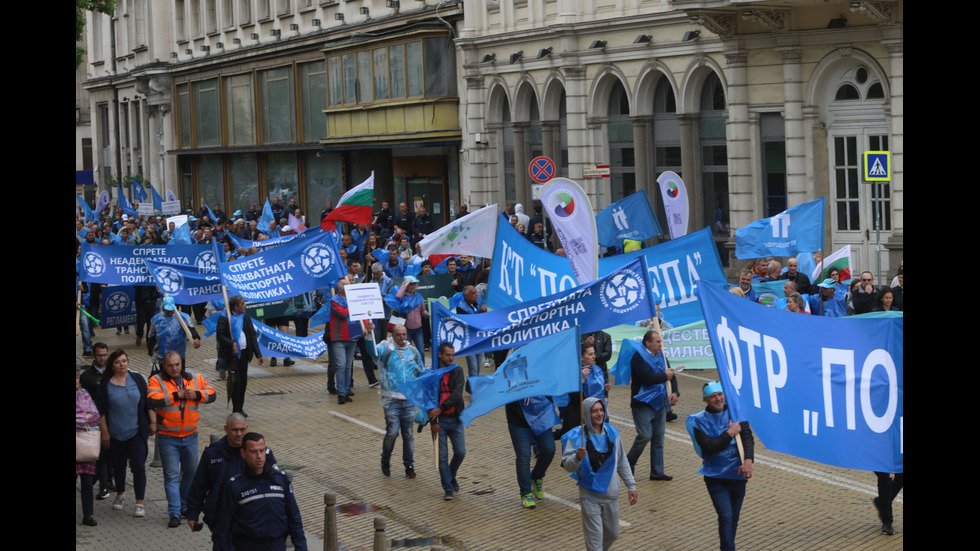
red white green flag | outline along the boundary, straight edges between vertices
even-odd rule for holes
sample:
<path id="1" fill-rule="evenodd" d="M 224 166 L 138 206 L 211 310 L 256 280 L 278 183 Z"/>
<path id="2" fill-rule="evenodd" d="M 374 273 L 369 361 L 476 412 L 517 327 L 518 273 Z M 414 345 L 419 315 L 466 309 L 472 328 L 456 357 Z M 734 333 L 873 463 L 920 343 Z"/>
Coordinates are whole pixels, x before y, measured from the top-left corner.
<path id="1" fill-rule="evenodd" d="M 321 223 L 321 227 L 326 231 L 333 231 L 336 227 L 336 222 L 346 222 L 354 224 L 370 224 L 372 219 L 372 209 L 374 201 L 373 189 L 374 185 L 374 172 L 372 171 L 371 176 L 362 183 L 344 194 L 336 206 Z"/>
<path id="2" fill-rule="evenodd" d="M 811 280 L 816 284 L 821 282 L 828 277 L 831 268 L 836 268 L 839 272 L 839 282 L 844 283 L 851 279 L 850 245 L 846 245 L 832 254 L 823 258 L 823 263 L 816 266 L 811 274 Z"/>

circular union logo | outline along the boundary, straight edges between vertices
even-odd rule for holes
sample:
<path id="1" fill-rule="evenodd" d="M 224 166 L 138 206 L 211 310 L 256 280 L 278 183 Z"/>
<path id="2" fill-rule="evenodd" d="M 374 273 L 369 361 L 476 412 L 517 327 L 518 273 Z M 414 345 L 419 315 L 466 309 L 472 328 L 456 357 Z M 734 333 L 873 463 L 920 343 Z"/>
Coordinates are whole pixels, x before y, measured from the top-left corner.
<path id="1" fill-rule="evenodd" d="M 552 210 L 557 217 L 566 218 L 572 215 L 575 209 L 574 199 L 568 193 L 558 192 L 552 199 Z"/>
<path id="2" fill-rule="evenodd" d="M 603 283 L 600 289 L 600 299 L 603 305 L 619 315 L 628 312 L 639 306 L 647 293 L 642 279 L 631 270 L 623 270 L 610 279 Z"/>
<path id="3" fill-rule="evenodd" d="M 204 271 L 209 271 L 218 272 L 218 267 L 217 260 L 213 251 L 206 251 L 198 254 L 195 259 L 194 264 Z"/>
<path id="4" fill-rule="evenodd" d="M 301 255 L 301 266 L 306 273 L 315 277 L 321 277 L 329 273 L 332 265 L 332 255 L 328 246 L 320 243 L 313 243 L 305 248 Z"/>
<path id="5" fill-rule="evenodd" d="M 156 271 L 158 286 L 162 292 L 171 295 L 178 294 L 183 287 L 183 278 L 181 274 L 173 270 L 166 268 L 162 268 Z"/>
<path id="6" fill-rule="evenodd" d="M 105 301 L 107 309 L 112 313 L 118 313 L 126 311 L 130 305 L 130 300 L 127 294 L 123 291 L 114 291 L 107 297 Z"/>
<path id="7" fill-rule="evenodd" d="M 438 337 L 440 342 L 450 342 L 453 346 L 454 350 L 460 350 L 464 348 L 468 345 L 468 334 L 463 324 L 457 320 L 450 318 L 443 318 L 443 321 L 439 329 L 439 333 Z"/>
<path id="8" fill-rule="evenodd" d="M 105 272 L 106 268 L 105 262 L 102 256 L 97 253 L 89 251 L 85 255 L 83 261 L 83 266 L 87 274 L 92 277 L 99 277 Z"/>

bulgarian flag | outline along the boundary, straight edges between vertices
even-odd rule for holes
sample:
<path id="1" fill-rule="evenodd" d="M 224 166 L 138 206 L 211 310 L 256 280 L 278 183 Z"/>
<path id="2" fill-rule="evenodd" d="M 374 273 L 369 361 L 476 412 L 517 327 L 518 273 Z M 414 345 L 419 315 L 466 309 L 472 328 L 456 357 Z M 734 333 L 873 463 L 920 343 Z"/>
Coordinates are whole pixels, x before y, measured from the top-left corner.
<path id="1" fill-rule="evenodd" d="M 852 278 L 851 270 L 850 249 L 850 244 L 845 246 L 831 254 L 823 259 L 822 272 L 820 263 L 816 265 L 811 275 L 811 281 L 816 284 L 821 282 L 829 276 L 827 275 L 832 267 L 836 267 L 839 271 L 840 278 L 839 281 L 845 283 Z"/>
<path id="2" fill-rule="evenodd" d="M 370 224 L 372 219 L 372 209 L 374 201 L 373 191 L 374 185 L 374 172 L 372 171 L 370 177 L 361 184 L 346 192 L 332 211 L 321 223 L 321 227 L 326 231 L 332 231 L 336 229 L 336 222 L 346 222 L 356 224 Z"/>

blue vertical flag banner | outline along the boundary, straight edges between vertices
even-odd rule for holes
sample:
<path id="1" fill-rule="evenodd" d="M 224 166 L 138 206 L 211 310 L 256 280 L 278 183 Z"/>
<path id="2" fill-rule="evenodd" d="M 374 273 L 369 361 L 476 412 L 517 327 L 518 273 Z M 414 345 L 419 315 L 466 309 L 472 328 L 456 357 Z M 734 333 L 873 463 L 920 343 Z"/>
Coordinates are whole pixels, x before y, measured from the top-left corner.
<path id="1" fill-rule="evenodd" d="M 267 198 L 264 207 L 261 216 L 257 223 L 256 229 L 260 232 L 268 235 L 270 226 L 273 221 L 278 222 L 275 218 L 272 211 L 270 202 Z"/>
<path id="2" fill-rule="evenodd" d="M 598 244 L 604 247 L 621 246 L 624 239 L 628 239 L 642 241 L 663 234 L 655 216 L 646 190 L 641 190 L 608 206 L 596 215 L 596 225 L 598 233 Z"/>
<path id="3" fill-rule="evenodd" d="M 76 193 L 76 201 L 83 208 L 85 222 L 92 221 L 97 221 L 97 217 L 95 212 L 91 209 L 86 201 L 78 195 Z"/>
<path id="4" fill-rule="evenodd" d="M 508 403 L 536 396 L 556 396 L 578 391 L 581 387 L 581 332 L 577 325 L 534 341 L 512 352 L 507 359 L 492 375 L 469 377 L 468 381 L 472 394 L 471 402 L 460 415 L 460 419 L 467 427 L 476 418 Z"/>
<path id="5" fill-rule="evenodd" d="M 81 250 L 81 260 L 82 270 L 80 279 L 87 282 L 114 285 L 155 286 L 156 282 L 145 264 L 146 260 L 173 264 L 192 265 L 205 269 L 217 270 L 217 260 L 210 245 L 108 246 L 91 246 L 83 243 Z"/>
<path id="6" fill-rule="evenodd" d="M 132 179 L 132 186 L 133 196 L 134 200 L 142 202 L 146 201 L 148 197 L 144 187 L 140 183 L 134 176 Z"/>
<path id="7" fill-rule="evenodd" d="M 584 332 L 599 330 L 628 321 L 632 321 L 653 317 L 655 312 L 646 260 L 638 257 L 611 274 L 587 284 L 562 293 L 481 314 L 457 315 L 438 303 L 431 303 L 433 322 L 433 343 L 451 342 L 459 356 L 521 346 L 540 338 L 577 326 Z"/>
<path id="8" fill-rule="evenodd" d="M 727 288 L 727 282 L 710 228 L 703 229 L 658 245 L 626 254 L 599 259 L 599 276 L 608 274 L 628 262 L 640 257 L 646 258 L 654 298 L 660 306 L 665 320 L 676 326 L 694 322 L 703 319 L 694 288 L 702 283 Z M 535 300 L 574 288 L 576 283 L 570 267 L 566 259 L 535 246 L 508 224 L 500 224 L 489 278 L 487 304 L 494 309 L 500 309 Z"/>
<path id="9" fill-rule="evenodd" d="M 699 288 L 701 303 L 725 394 L 734 420 L 748 420 L 768 449 L 835 466 L 870 471 L 903 472 L 903 318 L 825 318 L 763 308 L 714 287 Z"/>
<path id="10" fill-rule="evenodd" d="M 454 364 L 446 367 L 437 369 L 429 368 L 417 378 L 403 383 L 399 386 L 399 390 L 411 404 L 426 412 L 437 407 L 439 403 L 440 380 L 443 375 L 455 369 L 458 365 Z"/>
<path id="11" fill-rule="evenodd" d="M 103 329 L 118 327 L 124 327 L 136 324 L 136 311 L 133 286 L 111 286 L 104 289 L 101 296 L 102 305 L 100 325 Z"/>
<path id="12" fill-rule="evenodd" d="M 151 184 L 149 184 L 152 196 L 153 205 L 155 210 L 162 212 L 163 210 L 162 205 L 163 199 Z"/>
<path id="13" fill-rule="evenodd" d="M 330 232 L 321 232 L 313 239 L 293 240 L 280 246 L 227 263 L 221 263 L 220 268 L 222 279 L 230 294 L 240 294 L 248 301 L 264 301 L 288 297 L 330 286 L 347 273 L 342 263 L 336 244 Z"/>
<path id="14" fill-rule="evenodd" d="M 223 298 L 221 287 L 221 279 L 216 266 L 199 266 L 191 264 L 178 264 L 166 263 L 149 260 L 143 260 L 155 280 L 157 288 L 164 294 L 172 296 L 177 304 L 186 305 L 194 304 Z"/>
<path id="15" fill-rule="evenodd" d="M 138 218 L 138 214 L 132 206 L 126 196 L 120 183 L 117 182 L 117 205 L 123 212 L 129 216 Z"/>
<path id="16" fill-rule="evenodd" d="M 757 220 L 745 227 L 736 230 L 736 243 L 735 256 L 740 259 L 763 257 L 771 255 L 780 256 L 791 256 L 801 252 L 811 252 L 823 250 L 824 244 L 825 196 L 816 200 L 798 205 L 769 218 Z"/>
<path id="17" fill-rule="evenodd" d="M 581 286 L 598 278 L 598 251 L 596 222 L 588 196 L 578 183 L 566 178 L 554 178 L 543 185 L 541 192 L 541 202 L 563 247 L 577 283 Z"/>

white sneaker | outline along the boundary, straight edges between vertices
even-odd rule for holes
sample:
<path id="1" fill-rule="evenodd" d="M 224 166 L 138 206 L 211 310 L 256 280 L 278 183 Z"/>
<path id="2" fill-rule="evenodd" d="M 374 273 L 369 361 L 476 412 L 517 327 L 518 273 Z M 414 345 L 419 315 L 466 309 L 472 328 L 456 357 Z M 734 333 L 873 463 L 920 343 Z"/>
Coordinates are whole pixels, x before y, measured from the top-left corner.
<path id="1" fill-rule="evenodd" d="M 145 517 L 146 513 L 145 512 L 145 506 L 142 504 L 136 504 L 135 507 L 134 517 L 140 518 Z"/>
<path id="2" fill-rule="evenodd" d="M 124 500 L 123 495 L 117 494 L 113 502 L 112 507 L 113 510 L 120 510 L 123 508 L 123 504 Z"/>

